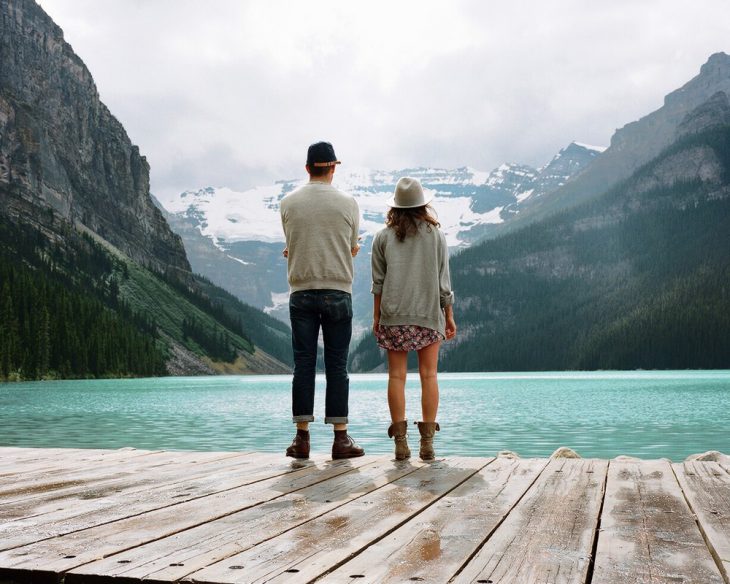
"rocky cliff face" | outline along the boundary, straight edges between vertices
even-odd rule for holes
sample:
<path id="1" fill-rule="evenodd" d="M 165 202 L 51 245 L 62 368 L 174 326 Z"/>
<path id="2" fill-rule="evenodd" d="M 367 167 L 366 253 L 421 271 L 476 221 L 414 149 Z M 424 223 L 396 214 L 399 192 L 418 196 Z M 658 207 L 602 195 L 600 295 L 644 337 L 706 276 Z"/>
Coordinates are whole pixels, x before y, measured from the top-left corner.
<path id="1" fill-rule="evenodd" d="M 667 95 L 661 108 L 635 122 L 630 123 L 617 131 L 612 138 L 610 147 L 606 152 L 603 164 L 611 163 L 622 168 L 625 177 L 641 165 L 659 155 L 663 149 L 672 143 L 676 136 L 677 128 L 687 115 L 718 92 L 730 92 L 730 56 L 724 53 L 717 53 L 710 56 L 708 60 L 701 68 L 699 74 L 680 88 Z"/>
<path id="2" fill-rule="evenodd" d="M 73 223 L 80 222 L 142 264 L 157 270 L 170 268 L 189 273 L 190 267 L 180 238 L 171 231 L 160 211 L 152 202 L 149 192 L 149 164 L 130 140 L 123 127 L 100 100 L 90 72 L 63 37 L 63 32 L 33 0 L 0 0 L 0 212 L 42 225 L 51 210 Z"/>
<path id="3" fill-rule="evenodd" d="M 730 125 L 730 101 L 727 94 L 722 91 L 718 91 L 708 100 L 686 115 L 677 128 L 677 138 L 699 133 L 709 129 Z"/>

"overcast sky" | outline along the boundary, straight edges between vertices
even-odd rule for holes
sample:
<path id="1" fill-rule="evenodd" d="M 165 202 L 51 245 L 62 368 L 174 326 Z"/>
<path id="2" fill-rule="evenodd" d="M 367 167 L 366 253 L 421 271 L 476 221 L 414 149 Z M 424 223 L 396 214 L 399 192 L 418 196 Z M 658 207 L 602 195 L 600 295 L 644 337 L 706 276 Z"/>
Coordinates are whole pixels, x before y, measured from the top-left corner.
<path id="1" fill-rule="evenodd" d="M 730 4 L 725 0 L 694 2 L 670 0 L 551 1 L 417 0 L 214 0 L 40 0 L 41 5 L 64 30 L 66 39 L 91 70 L 101 97 L 151 163 L 152 191 L 165 199 L 179 191 L 206 186 L 227 186 L 237 190 L 302 175 L 307 145 L 321 139 L 331 140 L 344 166 L 396 169 L 408 166 L 471 167 L 487 171 L 506 161 L 542 165 L 572 140 L 607 146 L 615 129 L 660 107 L 664 95 L 694 77 L 712 52 L 730 52 Z"/>

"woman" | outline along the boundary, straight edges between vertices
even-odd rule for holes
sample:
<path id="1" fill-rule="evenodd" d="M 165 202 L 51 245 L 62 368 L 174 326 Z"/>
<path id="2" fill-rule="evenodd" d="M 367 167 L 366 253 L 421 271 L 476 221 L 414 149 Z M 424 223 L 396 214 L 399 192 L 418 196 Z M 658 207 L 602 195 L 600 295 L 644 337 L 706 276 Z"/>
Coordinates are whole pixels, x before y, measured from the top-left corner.
<path id="1" fill-rule="evenodd" d="M 422 421 L 417 423 L 421 437 L 420 456 L 423 460 L 434 460 L 433 436 L 440 428 L 436 420 L 439 397 L 437 377 L 438 354 L 441 341 L 455 337 L 456 329 L 452 307 L 453 303 L 448 262 L 448 249 L 445 238 L 429 204 L 432 196 L 426 197 L 419 180 L 405 177 L 398 181 L 394 195 L 387 203 L 390 208 L 386 220 L 386 227 L 378 232 L 374 238 L 372 252 L 372 292 L 374 296 L 373 329 L 379 346 L 388 351 L 388 402 L 392 421 L 387 434 L 395 439 L 395 456 L 398 461 L 411 457 L 407 442 L 407 423 L 405 411 L 405 389 L 408 351 L 417 351 L 421 384 Z"/>

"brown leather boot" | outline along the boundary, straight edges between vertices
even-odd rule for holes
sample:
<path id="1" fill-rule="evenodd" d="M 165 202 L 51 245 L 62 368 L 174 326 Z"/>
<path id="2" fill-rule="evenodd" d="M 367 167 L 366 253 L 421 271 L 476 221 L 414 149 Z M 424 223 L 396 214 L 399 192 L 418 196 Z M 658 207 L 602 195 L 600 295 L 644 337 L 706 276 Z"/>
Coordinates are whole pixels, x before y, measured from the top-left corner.
<path id="1" fill-rule="evenodd" d="M 404 460 L 410 458 L 411 453 L 407 443 L 407 420 L 403 420 L 403 421 L 392 423 L 388 430 L 388 436 L 394 438 L 395 446 L 395 460 Z"/>
<path id="2" fill-rule="evenodd" d="M 332 449 L 332 459 L 343 459 L 363 456 L 365 454 L 364 449 L 358 446 L 352 438 L 348 435 L 346 430 L 334 430 L 334 439 Z"/>
<path id="3" fill-rule="evenodd" d="M 286 456 L 301 459 L 309 458 L 310 448 L 310 438 L 309 431 L 297 429 L 297 433 L 293 440 L 291 445 L 286 449 Z"/>
<path id="4" fill-rule="evenodd" d="M 419 454 L 422 460 L 432 460 L 436 457 L 433 448 L 433 439 L 436 431 L 440 431 L 440 425 L 436 422 L 416 422 L 421 436 L 420 445 L 420 450 Z"/>

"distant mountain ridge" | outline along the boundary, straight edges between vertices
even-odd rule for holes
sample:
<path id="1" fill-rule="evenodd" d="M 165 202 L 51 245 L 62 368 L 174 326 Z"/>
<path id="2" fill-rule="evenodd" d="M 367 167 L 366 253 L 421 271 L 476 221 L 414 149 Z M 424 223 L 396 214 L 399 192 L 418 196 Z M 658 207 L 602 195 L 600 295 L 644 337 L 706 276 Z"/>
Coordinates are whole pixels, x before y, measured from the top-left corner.
<path id="1" fill-rule="evenodd" d="M 356 320 L 361 330 L 369 316 L 369 248 L 373 234 L 383 226 L 387 209 L 385 202 L 392 194 L 399 177 L 408 176 L 418 178 L 426 189 L 435 192 L 433 204 L 452 250 L 465 248 L 477 241 L 490 226 L 510 220 L 535 201 L 549 194 L 586 168 L 603 149 L 573 142 L 540 168 L 512 163 L 503 164 L 488 173 L 465 167 L 455 169 L 411 168 L 394 171 L 343 168 L 336 171 L 334 185 L 356 197 L 362 216 L 361 228 L 363 249 L 356 260 L 356 279 L 354 287 Z M 161 202 L 172 229 L 181 236 L 194 269 L 238 296 L 284 320 L 288 318 L 284 303 L 287 295 L 286 266 L 281 254 L 285 240 L 280 226 L 279 207 L 281 199 L 305 180 L 284 180 L 240 193 L 228 188 L 207 188 L 183 192 L 179 196 Z"/>

